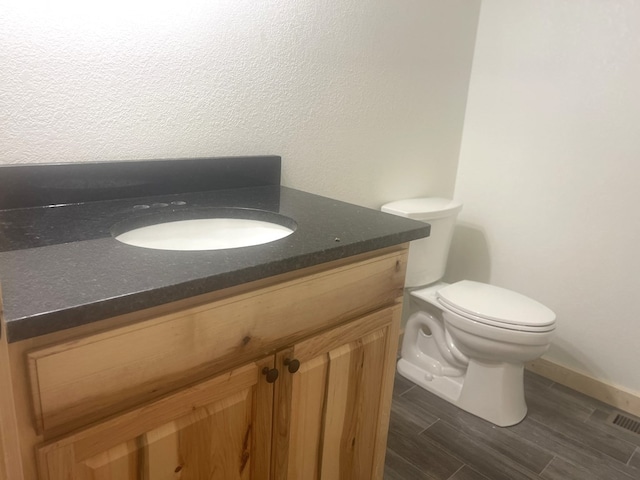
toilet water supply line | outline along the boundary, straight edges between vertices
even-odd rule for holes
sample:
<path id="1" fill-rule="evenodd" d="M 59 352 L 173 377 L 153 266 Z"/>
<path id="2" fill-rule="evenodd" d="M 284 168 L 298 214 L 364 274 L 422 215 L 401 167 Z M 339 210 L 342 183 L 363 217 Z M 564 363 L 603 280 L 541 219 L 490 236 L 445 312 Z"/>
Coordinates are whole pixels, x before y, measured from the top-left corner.
<path id="1" fill-rule="evenodd" d="M 425 355 L 418 347 L 418 335 L 421 334 L 421 327 L 426 327 L 433 337 L 439 352 L 445 361 L 452 365 L 442 365 L 439 361 L 431 365 L 436 371 L 430 372 L 436 375 L 443 376 L 460 376 L 464 374 L 469 361 L 468 357 L 461 352 L 455 345 L 449 333 L 445 329 L 441 321 L 424 311 L 420 311 L 411 315 L 408 320 L 405 329 L 402 350 L 402 356 L 406 358 L 408 356 L 418 361 L 423 360 Z"/>

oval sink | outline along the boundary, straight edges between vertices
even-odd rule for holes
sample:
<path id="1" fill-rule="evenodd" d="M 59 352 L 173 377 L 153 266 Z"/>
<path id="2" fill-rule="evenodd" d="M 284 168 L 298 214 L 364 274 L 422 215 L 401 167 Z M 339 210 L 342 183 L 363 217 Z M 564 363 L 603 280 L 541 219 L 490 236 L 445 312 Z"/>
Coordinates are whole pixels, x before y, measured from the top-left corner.
<path id="1" fill-rule="evenodd" d="M 252 246 L 268 243 L 285 237 L 295 232 L 295 222 L 288 218 L 271 212 L 243 209 L 216 209 L 212 211 L 180 212 L 179 217 L 206 217 L 204 218 L 176 218 L 170 220 L 163 216 L 164 220 L 159 221 L 158 217 L 137 219 L 136 224 L 142 222 L 144 225 L 129 229 L 126 225 L 121 224 L 114 228 L 114 236 L 116 240 L 129 245 L 145 248 L 162 250 L 187 251 L 217 250 Z"/>

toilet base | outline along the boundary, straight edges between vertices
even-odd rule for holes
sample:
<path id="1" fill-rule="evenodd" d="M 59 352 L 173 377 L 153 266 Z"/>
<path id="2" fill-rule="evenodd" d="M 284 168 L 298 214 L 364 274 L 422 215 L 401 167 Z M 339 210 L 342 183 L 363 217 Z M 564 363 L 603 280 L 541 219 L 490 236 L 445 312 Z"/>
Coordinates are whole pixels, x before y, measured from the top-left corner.
<path id="1" fill-rule="evenodd" d="M 514 425 L 523 420 L 527 413 L 527 409 L 524 397 L 523 376 L 523 365 L 505 363 L 493 364 L 471 359 L 466 372 L 463 377 L 451 377 L 434 375 L 401 357 L 397 365 L 398 372 L 404 377 L 421 387 L 466 411 L 486 420 L 498 426 L 503 427 Z"/>
<path id="2" fill-rule="evenodd" d="M 463 377 L 451 377 L 434 375 L 426 371 L 402 358 L 397 363 L 398 373 L 415 384 L 427 390 L 452 403 L 456 404 L 460 396 L 463 383 Z"/>

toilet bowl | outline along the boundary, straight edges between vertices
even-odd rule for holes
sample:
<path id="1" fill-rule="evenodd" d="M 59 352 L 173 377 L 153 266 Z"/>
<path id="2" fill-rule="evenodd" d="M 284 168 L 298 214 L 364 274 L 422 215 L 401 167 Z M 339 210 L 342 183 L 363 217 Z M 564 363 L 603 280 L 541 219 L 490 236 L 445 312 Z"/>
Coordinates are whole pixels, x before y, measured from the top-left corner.
<path id="1" fill-rule="evenodd" d="M 527 409 L 524 396 L 523 378 L 524 362 L 538 358 L 548 349 L 555 327 L 555 314 L 545 306 L 525 296 L 506 289 L 482 283 L 465 280 L 450 284 L 438 282 L 443 275 L 456 216 L 462 204 L 444 199 L 422 198 L 393 202 L 382 207 L 382 211 L 431 222 L 431 237 L 410 244 L 407 279 L 408 299 L 404 307 L 407 320 L 398 368 L 400 374 L 418 385 L 465 410 L 499 426 L 510 426 L 519 422 L 525 417 Z"/>

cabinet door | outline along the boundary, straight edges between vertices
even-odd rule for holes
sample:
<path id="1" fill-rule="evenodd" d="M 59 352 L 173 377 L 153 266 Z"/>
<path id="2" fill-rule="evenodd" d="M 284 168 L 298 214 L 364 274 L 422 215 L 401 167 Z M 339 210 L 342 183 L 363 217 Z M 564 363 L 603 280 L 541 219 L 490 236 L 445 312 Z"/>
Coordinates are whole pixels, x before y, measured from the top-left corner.
<path id="1" fill-rule="evenodd" d="M 210 480 L 268 480 L 269 474 L 271 425 L 273 400 L 273 384 L 267 382 L 261 370 L 266 367 L 273 368 L 274 356 L 249 364 L 107 420 L 39 448 L 38 457 L 41 480 Z"/>
<path id="2" fill-rule="evenodd" d="M 317 336 L 277 355 L 276 364 L 282 373 L 276 391 L 275 404 L 273 469 L 274 479 L 303 480 L 363 480 L 382 479 L 399 327 L 400 306 L 393 306 Z M 288 373 L 286 364 L 292 360 L 300 361 L 299 369 L 294 373 Z"/>

